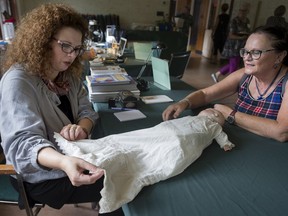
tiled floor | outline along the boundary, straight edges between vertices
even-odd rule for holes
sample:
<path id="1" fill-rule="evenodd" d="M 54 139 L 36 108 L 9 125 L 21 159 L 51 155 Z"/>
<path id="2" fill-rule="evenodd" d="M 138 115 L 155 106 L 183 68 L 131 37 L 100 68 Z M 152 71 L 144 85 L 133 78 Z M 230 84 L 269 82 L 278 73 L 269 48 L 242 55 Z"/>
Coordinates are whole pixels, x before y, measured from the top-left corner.
<path id="1" fill-rule="evenodd" d="M 209 60 L 193 53 L 190 59 L 188 67 L 185 72 L 183 76 L 182 80 L 196 88 L 201 88 L 209 86 L 213 84 L 213 82 L 211 78 L 211 74 L 215 72 L 220 68 L 220 64 L 211 64 Z M 47 206 L 39 212 L 39 216 L 43 215 L 44 216 L 68 216 L 66 215 L 72 216 L 76 215 L 87 216 L 94 216 L 98 215 L 97 211 L 91 209 L 91 204 L 89 203 L 87 204 L 82 204 L 77 207 L 73 205 L 65 205 L 62 209 L 58 210 L 53 209 Z M 0 211 L 1 216 L 24 216 L 26 215 L 25 211 L 19 210 L 18 206 L 12 206 L 8 205 L 0 204 Z M 220 102 L 230 105 L 234 102 L 234 97 L 230 97 Z"/>

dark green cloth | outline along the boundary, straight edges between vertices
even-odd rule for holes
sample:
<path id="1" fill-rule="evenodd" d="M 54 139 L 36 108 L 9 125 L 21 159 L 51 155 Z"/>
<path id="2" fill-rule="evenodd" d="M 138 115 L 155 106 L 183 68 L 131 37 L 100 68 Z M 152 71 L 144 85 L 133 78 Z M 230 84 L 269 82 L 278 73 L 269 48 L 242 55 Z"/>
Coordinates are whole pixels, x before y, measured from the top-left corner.
<path id="1" fill-rule="evenodd" d="M 133 201 L 123 206 L 124 211 L 126 216 L 170 216 L 213 215 L 230 216 L 257 215 L 261 216 L 266 215 L 287 215 L 288 209 L 287 201 L 288 199 L 288 173 L 286 167 L 288 163 L 288 147 L 287 143 L 281 143 L 274 140 L 262 137 L 246 131 L 236 126 L 225 124 L 224 129 L 230 140 L 237 146 L 230 152 L 224 152 L 215 142 L 204 150 L 203 154 L 181 174 L 169 179 L 144 188 Z M 108 105 L 104 103 L 100 104 L 94 104 L 95 108 L 99 110 L 100 120 L 99 128 L 102 130 L 102 135 L 106 135 L 134 130 L 154 126 L 162 121 L 161 113 L 170 103 L 154 104 L 147 105 L 139 101 L 139 108 L 148 118 L 125 122 L 121 122 L 113 115 L 113 111 L 108 109 Z M 164 91 L 152 86 L 149 92 L 141 93 L 143 95 L 165 94 L 177 101 L 181 99 L 194 89 L 179 80 L 172 79 L 172 91 Z M 191 111 L 187 110 L 182 115 L 195 115 L 199 112 L 196 110 Z"/>

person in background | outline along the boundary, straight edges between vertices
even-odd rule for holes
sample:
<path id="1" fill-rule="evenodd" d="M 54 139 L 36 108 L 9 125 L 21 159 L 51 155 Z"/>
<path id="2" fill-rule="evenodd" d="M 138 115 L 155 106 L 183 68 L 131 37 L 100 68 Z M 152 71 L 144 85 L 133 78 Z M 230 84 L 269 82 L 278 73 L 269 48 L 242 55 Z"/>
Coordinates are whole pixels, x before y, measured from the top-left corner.
<path id="1" fill-rule="evenodd" d="M 249 11 L 250 5 L 249 3 L 244 3 L 240 8 L 238 12 L 238 15 L 232 19 L 230 24 L 228 36 L 224 46 L 223 51 L 221 54 L 223 59 L 224 58 L 225 58 L 229 60 L 228 64 L 227 64 L 220 68 L 220 70 L 215 73 L 212 73 L 211 76 L 214 82 L 217 83 L 220 75 L 225 75 L 233 72 L 239 69 L 239 65 L 241 60 L 241 58 L 239 54 L 239 50 L 244 46 L 245 42 L 250 31 L 250 21 L 247 17 L 247 15 Z"/>
<path id="2" fill-rule="evenodd" d="M 190 6 L 188 3 L 185 7 L 183 12 L 179 14 L 176 15 L 176 17 L 182 18 L 184 20 L 182 30 L 182 32 L 186 34 L 187 35 L 189 35 L 189 29 L 193 24 L 193 17 L 190 13 Z"/>
<path id="3" fill-rule="evenodd" d="M 287 29 L 288 31 L 288 24 L 285 19 L 285 17 L 283 17 L 286 12 L 286 7 L 283 5 L 281 5 L 276 8 L 275 8 L 274 12 L 274 16 L 271 16 L 267 18 L 266 25 L 269 26 L 279 26 Z"/>
<path id="4" fill-rule="evenodd" d="M 240 54 L 244 62 L 244 68 L 238 70 L 228 76 L 220 82 L 206 88 L 193 92 L 180 101 L 167 107 L 163 112 L 162 117 L 165 120 L 176 118 L 186 109 L 191 109 L 200 107 L 212 103 L 212 102 L 232 95 L 238 92 L 238 97 L 234 109 L 222 104 L 215 104 L 214 108 L 222 113 L 228 122 L 256 134 L 283 142 L 288 141 L 288 86 L 287 82 L 288 76 L 288 54 L 288 40 L 287 31 L 280 27 L 261 26 L 255 29 L 248 38 L 244 47 L 240 50 Z"/>
<path id="5" fill-rule="evenodd" d="M 217 59 L 218 53 L 222 53 L 223 49 L 227 36 L 228 31 L 228 27 L 230 16 L 226 13 L 229 7 L 230 6 L 226 3 L 223 3 L 221 7 L 221 14 L 218 15 L 215 27 L 213 30 L 212 36 L 213 42 L 213 50 L 212 63 L 217 63 Z"/>
<path id="6" fill-rule="evenodd" d="M 59 209 L 65 204 L 91 202 L 98 202 L 101 197 L 100 191 L 103 187 L 103 179 L 104 170 L 79 158 L 64 155 L 55 142 L 54 132 L 60 133 L 65 139 L 73 141 L 88 138 L 91 131 L 98 117 L 87 97 L 87 93 L 81 80 L 82 69 L 81 58 L 84 48 L 83 44 L 88 34 L 88 25 L 81 15 L 71 8 L 62 4 L 44 4 L 28 13 L 21 21 L 17 28 L 16 34 L 12 44 L 8 46 L 4 73 L 0 83 L 0 130 L 3 150 L 8 164 L 12 164 L 17 172 L 23 176 L 24 183 L 31 205 L 37 202 L 46 204 L 53 208 Z M 122 208 L 106 215 L 123 215 Z M 16 178 L 11 177 L 11 181 L 16 190 L 18 190 Z M 85 170 L 90 170 L 94 174 L 86 175 Z"/>

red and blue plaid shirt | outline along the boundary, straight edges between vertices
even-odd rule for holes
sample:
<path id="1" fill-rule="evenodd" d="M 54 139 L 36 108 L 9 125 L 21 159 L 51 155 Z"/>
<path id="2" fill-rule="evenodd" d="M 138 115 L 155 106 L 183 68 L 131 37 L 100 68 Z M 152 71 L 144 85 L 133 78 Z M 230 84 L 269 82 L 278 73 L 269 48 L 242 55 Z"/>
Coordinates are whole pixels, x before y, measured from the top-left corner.
<path id="1" fill-rule="evenodd" d="M 235 105 L 235 110 L 244 113 L 256 116 L 272 119 L 277 119 L 278 112 L 281 106 L 283 93 L 284 93 L 282 85 L 285 85 L 288 77 L 287 74 L 281 78 L 278 83 L 275 89 L 270 93 L 268 97 L 258 100 L 252 97 L 249 92 L 248 87 L 251 81 L 252 77 L 252 75 L 246 76 L 246 77 L 240 85 L 238 92 L 238 98 Z"/>

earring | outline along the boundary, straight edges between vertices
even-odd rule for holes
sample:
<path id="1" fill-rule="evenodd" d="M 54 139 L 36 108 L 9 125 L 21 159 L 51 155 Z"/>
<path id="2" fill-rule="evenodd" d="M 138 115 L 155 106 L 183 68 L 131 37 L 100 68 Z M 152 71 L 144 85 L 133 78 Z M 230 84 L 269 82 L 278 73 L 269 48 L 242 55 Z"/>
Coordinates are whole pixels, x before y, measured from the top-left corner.
<path id="1" fill-rule="evenodd" d="M 274 69 L 277 69 L 279 65 L 279 63 L 275 63 L 273 66 Z"/>

